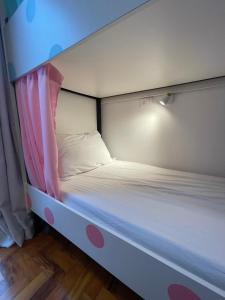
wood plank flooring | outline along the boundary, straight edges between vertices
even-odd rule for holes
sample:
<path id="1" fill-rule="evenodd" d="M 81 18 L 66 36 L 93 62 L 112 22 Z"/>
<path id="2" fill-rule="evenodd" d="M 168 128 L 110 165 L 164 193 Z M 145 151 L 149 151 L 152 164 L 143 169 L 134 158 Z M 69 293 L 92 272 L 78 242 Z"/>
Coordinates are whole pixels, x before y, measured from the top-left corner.
<path id="1" fill-rule="evenodd" d="M 46 299 L 51 300 L 72 300 L 70 299 L 83 300 L 138 300 L 142 299 L 120 282 L 86 255 L 69 241 L 54 231 L 52 230 L 47 234 L 42 232 L 32 240 L 26 242 L 22 248 L 15 246 L 8 249 L 0 249 L 0 300 L 9 300 L 13 299 L 20 300 L 42 300 Z"/>

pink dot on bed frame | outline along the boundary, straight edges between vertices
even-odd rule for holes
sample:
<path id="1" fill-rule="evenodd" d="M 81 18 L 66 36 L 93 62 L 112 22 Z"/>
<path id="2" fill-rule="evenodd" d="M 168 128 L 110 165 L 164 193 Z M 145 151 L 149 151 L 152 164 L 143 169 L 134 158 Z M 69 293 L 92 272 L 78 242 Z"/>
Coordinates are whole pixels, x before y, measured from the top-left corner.
<path id="1" fill-rule="evenodd" d="M 47 221 L 50 225 L 53 225 L 54 223 L 54 216 L 51 210 L 50 210 L 47 206 L 44 210 L 45 217 Z"/>
<path id="2" fill-rule="evenodd" d="M 32 205 L 32 201 L 29 195 L 27 193 L 25 201 L 26 207 L 27 209 L 31 209 Z"/>
<path id="3" fill-rule="evenodd" d="M 168 292 L 170 300 L 201 300 L 193 291 L 186 287 L 182 285 L 176 284 L 171 284 L 168 288 Z"/>
<path id="4" fill-rule="evenodd" d="M 104 238 L 101 232 L 96 226 L 92 225 L 88 225 L 86 228 L 86 231 L 88 238 L 93 245 L 98 248 L 103 248 L 104 246 Z"/>

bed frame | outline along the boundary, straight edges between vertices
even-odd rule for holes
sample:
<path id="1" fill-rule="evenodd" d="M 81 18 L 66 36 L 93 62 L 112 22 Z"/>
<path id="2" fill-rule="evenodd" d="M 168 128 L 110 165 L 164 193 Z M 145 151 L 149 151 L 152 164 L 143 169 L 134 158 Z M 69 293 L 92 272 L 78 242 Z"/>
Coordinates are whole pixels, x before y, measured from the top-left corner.
<path id="1" fill-rule="evenodd" d="M 162 300 L 166 299 L 177 300 L 218 300 L 225 299 L 225 291 L 220 289 L 177 265 L 150 251 L 108 228 L 97 223 L 88 217 L 58 201 L 37 189 L 32 186 L 28 185 L 29 205 L 33 212 L 39 216 L 88 255 L 125 284 L 145 299 Z"/>
<path id="2" fill-rule="evenodd" d="M 170 299 L 171 300 L 218 300 L 225 299 L 225 292 L 186 270 L 141 246 L 124 236 L 119 234 L 106 226 L 98 223 L 85 215 L 44 193 L 32 186 L 28 184 L 28 193 L 29 197 L 28 205 L 32 210 L 36 214 L 63 235 L 116 277 L 145 299 L 162 300 Z M 64 89 L 59 100 L 64 108 L 66 101 L 71 101 L 75 104 L 69 108 L 73 111 L 73 120 L 72 124 L 64 109 L 57 110 L 57 114 L 63 122 L 64 129 L 72 127 L 78 134 L 82 129 L 84 133 L 89 130 L 101 130 L 101 108 L 100 99 L 69 91 Z M 97 116 L 90 120 L 90 111 Z M 79 121 L 79 115 L 82 110 L 82 125 Z M 73 100 L 66 97 L 73 95 Z M 89 105 L 87 109 L 87 99 Z"/>

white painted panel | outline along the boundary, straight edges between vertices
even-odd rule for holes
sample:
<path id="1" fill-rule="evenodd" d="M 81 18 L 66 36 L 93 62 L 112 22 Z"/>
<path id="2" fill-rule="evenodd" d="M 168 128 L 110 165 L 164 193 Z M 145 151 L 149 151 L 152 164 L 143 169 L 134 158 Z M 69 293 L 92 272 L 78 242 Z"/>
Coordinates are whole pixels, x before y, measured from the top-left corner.
<path id="1" fill-rule="evenodd" d="M 31 199 L 31 209 L 44 220 L 49 222 L 51 226 L 61 233 L 87 254 L 91 257 L 107 270 L 131 288 L 137 293 L 147 300 L 163 300 L 169 299 L 168 293 L 168 289 L 172 284 L 177 284 L 184 288 L 188 288 L 189 298 L 191 290 L 196 296 L 190 297 L 196 300 L 198 295 L 199 299 L 210 300 L 223 300 L 225 296 L 225 292 L 213 285 L 205 281 L 193 274 L 183 269 L 153 252 L 149 251 L 128 239 L 124 236 L 102 224 L 98 224 L 83 214 L 45 194 L 32 186 L 28 186 L 28 193 Z M 100 233 L 104 240 L 103 247 L 97 248 L 91 243 L 86 234 L 87 226 L 91 224 L 98 230 L 97 240 Z"/>
<path id="2" fill-rule="evenodd" d="M 8 54 L 8 60 L 10 64 L 11 76 L 13 80 L 50 59 L 62 51 L 86 38 L 90 35 L 119 18 L 123 15 L 134 9 L 145 2 L 147 0 L 55 0 L 24 0 L 23 2 L 9 21 L 5 28 L 5 32 Z"/>
<path id="3" fill-rule="evenodd" d="M 96 110 L 96 101 L 87 97 L 82 96 L 74 94 L 69 92 L 61 91 L 59 95 L 56 116 L 56 121 L 57 133 L 78 133 L 91 132 L 97 129 Z"/>
<path id="4" fill-rule="evenodd" d="M 78 46 L 63 54 L 54 61 L 55 65 L 65 74 L 64 86 L 86 94 L 90 94 L 101 98 L 105 97 L 183 83 L 225 75 L 225 0 L 153 0 L 136 10 L 128 16 L 121 19 L 105 30 L 101 31 Z"/>
<path id="5" fill-rule="evenodd" d="M 132 94 L 128 96 L 113 97 L 111 100 L 103 100 L 102 109 L 102 117 L 103 137 L 113 155 L 119 159 L 146 163 L 162 167 L 194 172 L 221 176 L 225 176 L 225 136 L 224 132 L 225 124 L 225 79 L 218 80 L 180 87 L 175 87 L 174 90 L 184 90 L 219 85 L 221 87 L 186 93 L 180 93 L 175 96 L 175 102 L 169 106 L 163 107 L 159 104 L 150 102 L 142 106 L 142 100 L 137 100 L 142 96 L 148 94 L 162 93 L 162 91 L 168 91 L 169 89 L 154 91 L 147 93 Z M 128 99 L 128 102 L 119 102 L 119 101 Z M 133 99 L 138 101 L 129 101 Z"/>

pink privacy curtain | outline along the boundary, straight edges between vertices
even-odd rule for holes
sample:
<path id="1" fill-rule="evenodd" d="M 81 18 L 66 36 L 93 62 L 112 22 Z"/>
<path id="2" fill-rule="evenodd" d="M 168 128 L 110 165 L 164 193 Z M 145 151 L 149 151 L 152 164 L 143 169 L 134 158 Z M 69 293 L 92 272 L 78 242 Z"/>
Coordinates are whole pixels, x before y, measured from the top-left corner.
<path id="1" fill-rule="evenodd" d="M 56 127 L 55 120 L 57 100 L 63 77 L 55 67 L 50 64 L 48 64 L 16 81 L 16 91 L 18 104 L 18 108 L 21 127 L 22 141 L 26 167 L 31 184 L 39 189 L 60 200 L 60 194 L 58 170 L 58 152 L 55 131 Z"/>

